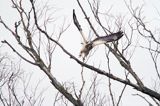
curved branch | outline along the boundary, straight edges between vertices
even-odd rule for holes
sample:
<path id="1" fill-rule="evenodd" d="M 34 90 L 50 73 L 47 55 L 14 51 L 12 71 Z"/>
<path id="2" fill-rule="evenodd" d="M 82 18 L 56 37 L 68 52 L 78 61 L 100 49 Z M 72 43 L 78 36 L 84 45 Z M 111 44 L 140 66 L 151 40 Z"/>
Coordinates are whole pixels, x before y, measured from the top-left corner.
<path id="1" fill-rule="evenodd" d="M 130 64 L 125 58 L 119 51 L 117 52 L 118 49 L 115 50 L 111 48 L 111 47 L 106 44 L 104 45 L 107 46 L 109 50 L 110 50 L 120 63 L 122 67 L 123 67 L 127 70 L 128 70 L 129 73 L 133 76 L 137 83 L 142 89 L 143 87 L 144 86 L 142 82 L 138 76 L 133 70 Z M 87 16 L 87 15 L 80 2 L 78 1 L 80 0 L 77 0 L 77 2 L 83 13 L 85 17 L 86 18 L 89 25 L 93 31 L 96 36 L 99 37 L 99 36 L 96 30 L 95 29 Z"/>
<path id="2" fill-rule="evenodd" d="M 50 73 L 48 71 L 47 67 L 45 67 L 42 65 L 38 66 L 45 72 L 51 81 L 52 85 L 60 92 L 72 103 L 76 106 L 83 106 L 82 102 L 80 100 L 76 100 L 72 95 L 73 94 L 71 94 L 57 81 L 55 77 L 52 77 L 54 76 Z M 32 0 L 30 0 L 30 2 L 32 6 L 34 18 L 35 24 L 38 30 L 42 33 L 48 38 L 50 38 L 50 37 L 47 32 L 40 28 L 40 25 L 39 27 L 38 22 L 35 8 L 34 3 Z"/>
<path id="3" fill-rule="evenodd" d="M 46 35 L 46 37 L 58 45 L 63 51 L 65 53 L 69 56 L 70 56 L 70 58 L 74 60 L 79 64 L 93 71 L 105 76 L 117 81 L 130 86 L 137 90 L 142 92 L 155 98 L 158 100 L 160 100 L 160 94 L 144 86 L 138 86 L 135 84 L 134 84 L 128 80 L 124 80 L 120 78 L 115 76 L 112 74 L 110 74 L 105 71 L 99 69 L 93 66 L 87 64 L 81 61 L 74 56 L 70 53 L 59 43 L 57 41 Z M 122 62 L 121 64 L 123 64 Z M 132 71 L 131 69 L 130 71 Z"/>

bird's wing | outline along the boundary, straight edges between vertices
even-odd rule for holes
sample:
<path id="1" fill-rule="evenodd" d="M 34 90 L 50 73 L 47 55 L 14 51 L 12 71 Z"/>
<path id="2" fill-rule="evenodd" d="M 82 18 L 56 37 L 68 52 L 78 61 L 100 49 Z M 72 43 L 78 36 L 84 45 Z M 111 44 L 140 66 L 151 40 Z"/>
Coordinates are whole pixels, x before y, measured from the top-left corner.
<path id="1" fill-rule="evenodd" d="M 123 32 L 122 31 L 118 31 L 120 32 L 110 34 L 110 35 L 99 37 L 95 39 L 90 43 L 92 43 L 92 47 L 96 46 L 97 45 L 106 43 L 119 40 L 123 35 Z"/>
<path id="2" fill-rule="evenodd" d="M 88 44 L 86 43 L 88 42 L 82 30 L 81 26 L 78 21 L 75 13 L 75 10 L 73 8 L 73 20 L 75 25 L 78 29 L 82 36 L 84 43 L 84 44 Z"/>

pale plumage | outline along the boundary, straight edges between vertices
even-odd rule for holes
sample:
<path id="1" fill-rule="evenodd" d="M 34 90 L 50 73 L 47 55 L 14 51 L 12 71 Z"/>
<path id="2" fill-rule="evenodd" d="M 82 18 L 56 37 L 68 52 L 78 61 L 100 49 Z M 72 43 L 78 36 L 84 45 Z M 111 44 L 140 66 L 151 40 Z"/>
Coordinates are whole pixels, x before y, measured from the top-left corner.
<path id="1" fill-rule="evenodd" d="M 88 43 L 83 46 L 80 52 L 80 56 L 83 58 L 84 58 L 88 55 L 90 50 L 94 47 L 98 45 L 110 42 L 116 41 L 120 39 L 123 35 L 123 32 L 122 31 L 118 31 L 120 32 L 110 34 L 110 35 L 99 37 Z"/>
<path id="2" fill-rule="evenodd" d="M 121 31 L 116 32 L 118 33 L 112 33 L 106 36 L 99 37 L 90 42 L 87 40 L 82 30 L 81 26 L 78 21 L 75 13 L 75 10 L 73 10 L 73 20 L 75 25 L 78 29 L 81 34 L 83 39 L 83 44 L 82 42 L 83 46 L 80 52 L 80 55 L 78 55 L 84 59 L 85 59 L 85 58 L 89 53 L 92 48 L 98 45 L 110 42 L 116 41 L 120 39 L 123 35 L 123 32 Z"/>

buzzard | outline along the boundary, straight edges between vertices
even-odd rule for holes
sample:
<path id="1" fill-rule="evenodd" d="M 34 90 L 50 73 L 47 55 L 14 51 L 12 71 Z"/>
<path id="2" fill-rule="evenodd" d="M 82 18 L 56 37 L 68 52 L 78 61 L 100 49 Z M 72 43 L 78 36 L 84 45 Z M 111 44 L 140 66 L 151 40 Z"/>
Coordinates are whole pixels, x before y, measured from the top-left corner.
<path id="1" fill-rule="evenodd" d="M 80 55 L 78 55 L 84 59 L 89 53 L 91 49 L 98 45 L 103 44 L 110 42 L 116 41 L 120 39 L 123 35 L 123 32 L 121 31 L 115 32 L 117 33 L 112 33 L 106 36 L 102 36 L 95 39 L 89 42 L 90 41 L 87 41 L 82 31 L 82 29 L 79 23 L 75 14 L 75 10 L 73 10 L 73 19 L 74 23 L 78 29 L 82 36 L 83 40 L 84 40 L 82 50 L 81 48 Z"/>

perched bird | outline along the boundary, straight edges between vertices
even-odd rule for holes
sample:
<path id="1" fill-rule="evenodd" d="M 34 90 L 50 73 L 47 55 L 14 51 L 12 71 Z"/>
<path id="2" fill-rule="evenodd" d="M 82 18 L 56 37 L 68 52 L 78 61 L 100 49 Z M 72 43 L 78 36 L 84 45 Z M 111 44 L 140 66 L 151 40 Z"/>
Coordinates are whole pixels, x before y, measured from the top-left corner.
<path id="1" fill-rule="evenodd" d="M 86 43 L 88 44 L 83 45 L 82 50 L 81 48 L 80 55 L 79 56 L 83 58 L 85 58 L 89 53 L 92 48 L 98 45 L 103 44 L 110 42 L 116 41 L 120 39 L 123 35 L 123 32 L 122 31 L 118 31 L 120 32 L 110 34 L 110 35 L 99 37 L 90 42 Z"/>

